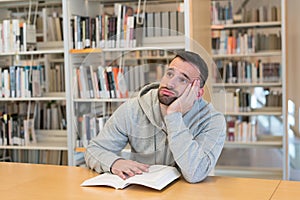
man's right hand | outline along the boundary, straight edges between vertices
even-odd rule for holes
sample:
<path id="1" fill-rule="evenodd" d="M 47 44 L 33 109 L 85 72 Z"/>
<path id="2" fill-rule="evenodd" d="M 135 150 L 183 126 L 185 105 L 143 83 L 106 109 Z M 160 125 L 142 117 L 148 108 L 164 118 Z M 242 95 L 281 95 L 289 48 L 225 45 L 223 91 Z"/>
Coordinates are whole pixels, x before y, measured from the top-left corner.
<path id="1" fill-rule="evenodd" d="M 137 174 L 141 174 L 144 172 L 148 172 L 148 170 L 150 166 L 146 164 L 145 164 L 130 160 L 119 159 L 114 162 L 111 168 L 111 172 L 114 174 L 118 175 L 120 177 L 125 180 L 126 178 L 131 177 Z"/>

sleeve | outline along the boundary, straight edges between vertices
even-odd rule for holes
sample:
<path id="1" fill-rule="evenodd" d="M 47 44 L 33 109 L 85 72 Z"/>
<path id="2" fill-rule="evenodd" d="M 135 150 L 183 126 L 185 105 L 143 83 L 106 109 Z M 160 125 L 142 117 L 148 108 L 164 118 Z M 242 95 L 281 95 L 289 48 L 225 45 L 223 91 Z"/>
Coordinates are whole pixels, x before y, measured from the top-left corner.
<path id="1" fill-rule="evenodd" d="M 110 172 L 111 165 L 118 159 L 121 159 L 121 155 L 120 157 L 119 154 L 124 148 L 128 142 L 128 138 L 126 134 L 126 125 L 125 127 L 126 121 L 126 110 L 127 106 L 125 106 L 125 103 L 119 107 L 113 114 L 106 123 L 104 127 L 98 135 L 89 142 L 91 143 L 87 146 L 85 154 L 85 160 L 88 167 L 94 170 L 99 173 L 104 172 Z"/>
<path id="2" fill-rule="evenodd" d="M 222 150 L 225 141 L 226 131 L 226 124 L 224 116 L 220 113 L 216 112 L 213 114 L 206 114 L 206 116 L 202 116 L 190 129 L 185 125 L 181 113 L 175 113 L 165 116 L 165 119 L 168 131 L 168 138 L 170 149 L 176 162 L 180 169 L 183 176 L 188 182 L 193 183 L 199 182 L 205 179 L 214 167 Z"/>

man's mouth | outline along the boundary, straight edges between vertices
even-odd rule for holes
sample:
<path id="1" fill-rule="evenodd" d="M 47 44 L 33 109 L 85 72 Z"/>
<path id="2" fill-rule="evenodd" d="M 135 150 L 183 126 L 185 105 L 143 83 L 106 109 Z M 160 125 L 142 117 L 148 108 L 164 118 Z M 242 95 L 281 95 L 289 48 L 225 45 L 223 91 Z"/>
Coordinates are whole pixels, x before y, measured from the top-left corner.
<path id="1" fill-rule="evenodd" d="M 176 94 L 174 92 L 169 90 L 165 88 L 162 88 L 161 91 L 162 96 L 163 95 L 169 96 L 173 96 Z"/>

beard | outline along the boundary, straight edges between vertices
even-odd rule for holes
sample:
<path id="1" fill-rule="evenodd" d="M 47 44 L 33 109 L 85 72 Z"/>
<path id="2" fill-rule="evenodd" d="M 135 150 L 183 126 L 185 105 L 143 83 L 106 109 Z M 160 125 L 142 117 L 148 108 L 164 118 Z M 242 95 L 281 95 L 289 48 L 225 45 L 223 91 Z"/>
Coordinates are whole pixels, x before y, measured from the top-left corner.
<path id="1" fill-rule="evenodd" d="M 158 89 L 158 99 L 161 104 L 168 106 L 172 104 L 178 97 L 176 96 L 171 96 L 163 94 L 161 92 L 162 89 L 171 91 L 175 93 L 176 94 L 177 94 L 176 92 L 165 87 L 162 87 Z"/>

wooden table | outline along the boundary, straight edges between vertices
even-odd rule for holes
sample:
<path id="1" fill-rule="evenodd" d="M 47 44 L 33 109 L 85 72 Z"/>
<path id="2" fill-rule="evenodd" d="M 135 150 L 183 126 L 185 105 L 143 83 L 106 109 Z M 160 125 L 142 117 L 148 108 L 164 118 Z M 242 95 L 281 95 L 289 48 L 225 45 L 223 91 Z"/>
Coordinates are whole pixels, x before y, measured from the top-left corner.
<path id="1" fill-rule="evenodd" d="M 289 192 L 297 192 L 299 195 L 300 183 L 293 184 L 293 188 L 289 188 L 290 181 L 271 180 L 247 178 L 222 177 L 214 176 L 208 177 L 205 181 L 195 184 L 190 184 L 182 179 L 180 179 L 172 183 L 164 189 L 160 191 L 137 185 L 132 185 L 122 190 L 118 190 L 108 187 L 80 187 L 80 184 L 87 179 L 97 175 L 98 174 L 88 169 L 78 167 L 32 164 L 10 163 L 0 162 L 0 193 L 1 199 L 32 199 L 54 200 L 63 199 L 85 199 L 89 200 L 98 199 L 105 199 L 109 200 L 118 199 L 149 199 L 153 200 L 160 199 L 186 199 L 190 200 L 197 199 L 213 200 L 220 199 L 224 200 L 228 199 L 232 200 L 237 199 L 250 199 L 252 200 L 257 199 L 261 200 L 274 198 L 275 199 L 293 199 L 284 197 Z M 280 190 L 276 192 L 278 187 Z"/>
<path id="2" fill-rule="evenodd" d="M 281 181 L 279 186 L 274 193 L 273 197 L 272 195 L 272 200 L 280 200 L 284 199 L 289 200 L 300 199 L 300 182 L 292 181 Z"/>

